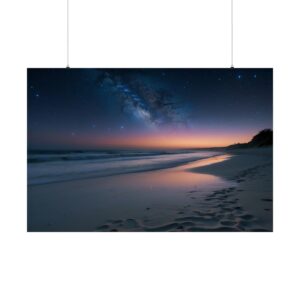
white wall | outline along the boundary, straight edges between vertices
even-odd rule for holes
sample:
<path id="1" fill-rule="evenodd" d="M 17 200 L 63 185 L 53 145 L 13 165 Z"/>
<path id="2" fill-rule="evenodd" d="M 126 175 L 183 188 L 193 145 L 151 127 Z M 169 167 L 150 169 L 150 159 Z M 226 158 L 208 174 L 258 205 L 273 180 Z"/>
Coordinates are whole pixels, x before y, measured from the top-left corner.
<path id="1" fill-rule="evenodd" d="M 1 232 L 0 261 L 1 282 L 0 297 L 4 299 L 52 299 L 144 299 L 244 299 L 299 299 L 300 293 L 298 286 L 299 279 L 299 213 L 298 166 L 299 133 L 295 130 L 299 125 L 299 52 L 299 0 L 235 0 L 235 67 L 274 67 L 275 171 L 275 232 L 235 234 L 228 233 L 144 234 L 48 234 L 26 233 L 26 67 L 66 67 L 66 0 L 16 0 L 0 2 L 0 121 L 1 151 L 0 228 Z M 230 67 L 230 0 L 70 0 L 70 67 Z"/>

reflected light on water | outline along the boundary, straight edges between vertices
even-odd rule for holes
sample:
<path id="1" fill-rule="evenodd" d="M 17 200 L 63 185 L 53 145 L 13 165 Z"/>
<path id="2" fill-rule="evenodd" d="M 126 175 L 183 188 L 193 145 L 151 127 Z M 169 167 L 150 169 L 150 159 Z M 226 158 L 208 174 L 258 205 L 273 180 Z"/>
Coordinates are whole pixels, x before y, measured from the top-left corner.
<path id="1" fill-rule="evenodd" d="M 197 186 L 198 188 L 205 187 L 207 188 L 212 185 L 221 184 L 225 181 L 219 177 L 212 175 L 205 174 L 199 173 L 202 171 L 194 172 L 192 171 L 193 169 L 212 164 L 219 163 L 228 159 L 232 156 L 229 155 L 218 155 L 220 156 L 213 157 L 182 165 L 182 166 L 167 169 L 140 173 L 128 174 L 126 176 L 120 175 L 115 177 L 115 180 L 119 179 L 118 184 L 122 186 L 126 186 L 128 188 L 133 187 L 140 190 L 151 187 L 153 189 L 157 188 L 172 189 L 187 189 L 192 188 Z"/>
<path id="2" fill-rule="evenodd" d="M 196 161 L 186 164 L 182 166 L 178 167 L 178 169 L 183 170 L 192 170 L 192 169 L 201 167 L 213 164 L 222 162 L 231 158 L 233 156 L 229 155 L 219 155 L 217 156 L 211 157 L 209 158 Z M 201 170 L 200 171 L 201 173 Z"/>

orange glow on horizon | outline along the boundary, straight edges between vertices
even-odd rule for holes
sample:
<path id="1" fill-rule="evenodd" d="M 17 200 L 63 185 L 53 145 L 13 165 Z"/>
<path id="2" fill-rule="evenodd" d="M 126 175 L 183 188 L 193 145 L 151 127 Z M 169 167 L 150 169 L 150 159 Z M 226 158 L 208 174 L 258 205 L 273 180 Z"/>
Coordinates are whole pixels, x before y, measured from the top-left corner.
<path id="1" fill-rule="evenodd" d="M 250 141 L 253 136 L 253 132 L 241 133 L 230 133 L 226 132 L 220 133 L 215 132 L 205 133 L 200 133 L 192 132 L 188 133 L 180 132 L 168 132 L 170 133 L 162 132 L 155 132 L 157 133 L 139 134 L 134 134 L 114 135 L 106 136 L 98 135 L 82 136 L 78 135 L 74 137 L 67 137 L 62 134 L 48 135 L 46 139 L 54 144 L 60 145 L 65 148 L 88 149 L 111 148 L 129 148 L 152 149 L 187 149 L 198 148 L 225 147 L 237 143 L 245 143 Z"/>
<path id="2" fill-rule="evenodd" d="M 98 141 L 93 141 L 89 140 L 89 143 L 94 144 L 97 146 L 114 147 L 137 148 L 198 148 L 221 147 L 230 145 L 236 143 L 241 143 L 248 142 L 251 138 L 251 134 L 247 135 L 225 134 L 214 134 L 216 135 L 208 134 L 204 135 L 204 134 L 199 135 L 195 134 L 168 134 L 157 134 L 153 135 L 140 135 L 117 137 L 112 137 L 108 138 L 104 141 L 101 141 L 101 137 Z"/>

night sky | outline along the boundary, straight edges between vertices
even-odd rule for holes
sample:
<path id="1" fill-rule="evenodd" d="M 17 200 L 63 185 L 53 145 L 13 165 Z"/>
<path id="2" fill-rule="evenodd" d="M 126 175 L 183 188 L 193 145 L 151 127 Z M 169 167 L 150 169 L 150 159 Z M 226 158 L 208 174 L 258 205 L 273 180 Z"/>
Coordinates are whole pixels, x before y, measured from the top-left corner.
<path id="1" fill-rule="evenodd" d="M 77 149 L 128 148 L 186 148 L 224 146 L 238 142 L 246 142 L 262 129 L 272 128 L 272 69 L 28 69 L 28 149 Z"/>

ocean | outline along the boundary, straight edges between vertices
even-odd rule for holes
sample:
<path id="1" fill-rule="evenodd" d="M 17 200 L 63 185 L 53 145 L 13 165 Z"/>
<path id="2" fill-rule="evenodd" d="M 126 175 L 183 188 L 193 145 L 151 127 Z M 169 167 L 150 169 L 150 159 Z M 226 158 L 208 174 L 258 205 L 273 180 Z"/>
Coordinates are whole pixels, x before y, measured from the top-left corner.
<path id="1" fill-rule="evenodd" d="M 163 151 L 153 150 L 149 151 L 145 150 L 110 150 L 88 151 L 36 151 L 28 151 L 28 185 L 33 185 L 75 180 L 79 179 L 108 176 L 122 174 L 162 169 L 166 168 L 175 167 L 179 165 L 221 154 L 215 151 L 193 150 L 171 150 Z"/>

